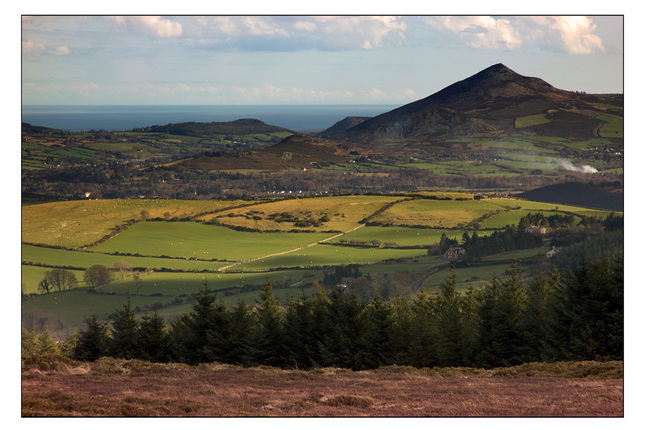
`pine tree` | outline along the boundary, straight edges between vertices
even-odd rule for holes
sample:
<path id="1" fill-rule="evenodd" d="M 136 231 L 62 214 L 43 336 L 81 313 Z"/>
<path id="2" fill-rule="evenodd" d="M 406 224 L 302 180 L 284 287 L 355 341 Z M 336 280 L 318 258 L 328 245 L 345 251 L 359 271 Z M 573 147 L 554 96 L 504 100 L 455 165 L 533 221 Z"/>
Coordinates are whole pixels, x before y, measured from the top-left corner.
<path id="1" fill-rule="evenodd" d="M 138 358 L 153 362 L 166 362 L 170 361 L 172 354 L 172 345 L 170 336 L 166 328 L 165 320 L 155 311 L 151 314 L 144 314 L 141 318 L 136 338 L 136 343 L 139 354 Z"/>
<path id="2" fill-rule="evenodd" d="M 314 353 L 316 346 L 312 327 L 311 300 L 303 293 L 299 299 L 290 298 L 287 305 L 284 322 L 284 330 L 285 362 L 287 367 L 304 369 L 308 369 L 312 367 L 311 357 Z"/>
<path id="3" fill-rule="evenodd" d="M 29 330 L 23 327 L 21 329 L 21 356 L 26 357 L 33 356 L 37 354 L 38 335 L 34 324 Z"/>
<path id="4" fill-rule="evenodd" d="M 496 345 L 494 342 L 494 336 L 493 332 L 501 289 L 501 284 L 497 275 L 494 275 L 492 280 L 485 288 L 482 294 L 481 303 L 478 310 L 479 318 L 479 322 L 476 341 L 475 361 L 477 365 L 486 368 L 491 368 L 498 364 Z"/>
<path id="5" fill-rule="evenodd" d="M 40 355 L 56 355 L 60 354 L 60 349 L 57 342 L 56 342 L 53 337 L 47 326 L 44 330 L 38 337 L 37 342 L 37 353 Z"/>
<path id="6" fill-rule="evenodd" d="M 216 295 L 212 294 L 205 283 L 204 288 L 199 291 L 197 295 L 188 319 L 188 344 L 189 351 L 188 362 L 194 364 L 201 363 L 220 362 L 225 361 L 230 334 L 230 317 L 228 309 L 223 299 L 218 301 Z"/>
<path id="7" fill-rule="evenodd" d="M 370 369 L 393 364 L 395 353 L 394 346 L 392 305 L 377 295 L 365 308 L 363 315 L 365 322 L 364 335 L 361 340 L 360 349 L 362 352 L 359 362 L 361 367 Z"/>
<path id="8" fill-rule="evenodd" d="M 437 352 L 437 342 L 438 337 L 437 330 L 436 303 L 424 290 L 420 290 L 417 294 L 413 302 L 411 310 L 411 319 L 410 330 L 411 334 L 408 349 L 408 357 L 405 363 L 418 367 L 433 367 L 438 365 Z"/>
<path id="9" fill-rule="evenodd" d="M 464 320 L 461 305 L 461 297 L 457 290 L 456 273 L 453 267 L 448 277 L 442 284 L 440 288 L 440 295 L 437 304 L 437 356 L 439 365 L 444 366 L 459 366 L 463 364 L 464 358 L 463 338 L 464 334 Z"/>
<path id="10" fill-rule="evenodd" d="M 546 361 L 547 357 L 545 352 L 549 334 L 549 324 L 550 312 L 549 307 L 552 302 L 554 293 L 553 289 L 542 272 L 538 272 L 534 276 L 528 286 L 527 291 L 527 299 L 526 306 L 522 314 L 522 320 L 521 324 L 524 342 L 522 349 L 522 361 L 527 362 Z"/>
<path id="11" fill-rule="evenodd" d="M 243 366 L 251 366 L 253 362 L 254 350 L 252 336 L 254 328 L 256 324 L 256 316 L 248 305 L 243 299 L 239 299 L 233 308 L 230 313 L 230 324 L 231 330 L 228 348 L 228 352 L 226 358 L 226 362 Z"/>
<path id="12" fill-rule="evenodd" d="M 108 354 L 112 357 L 129 359 L 138 358 L 140 354 L 137 343 L 138 323 L 134 312 L 131 308 L 129 297 L 127 303 L 123 305 L 121 310 L 116 311 L 114 315 L 109 318 L 112 326 L 111 336 L 108 343 Z"/>
<path id="13" fill-rule="evenodd" d="M 494 349 L 498 360 L 498 364 L 505 366 L 521 364 L 521 349 L 524 344 L 521 325 L 522 319 L 522 315 L 526 302 L 526 294 L 524 285 L 519 276 L 519 269 L 515 260 L 513 261 L 510 268 L 508 277 L 502 281 L 501 290 L 498 299 L 498 305 L 494 314 L 493 321 L 494 323 L 492 328 Z"/>
<path id="14" fill-rule="evenodd" d="M 325 367 L 338 367 L 355 369 L 361 364 L 357 362 L 360 347 L 364 333 L 364 320 L 360 317 L 365 305 L 354 291 L 348 293 L 345 288 L 334 288 L 329 295 L 328 318 L 323 339 L 323 362 Z"/>
<path id="15" fill-rule="evenodd" d="M 170 325 L 169 335 L 172 355 L 171 356 L 171 361 L 182 363 L 192 363 L 194 354 L 193 347 L 191 324 L 191 317 L 189 313 L 183 313 Z"/>
<path id="16" fill-rule="evenodd" d="M 85 320 L 86 327 L 78 331 L 78 340 L 72 351 L 72 358 L 81 361 L 94 361 L 101 357 L 106 355 L 109 338 L 107 325 L 99 320 L 96 315 L 92 315 Z"/>
<path id="17" fill-rule="evenodd" d="M 263 365 L 279 367 L 284 364 L 283 323 L 283 316 L 272 291 L 272 285 L 267 276 L 264 289 L 260 292 L 260 301 L 257 310 L 257 325 L 253 336 L 254 344 L 256 349 L 255 358 L 256 363 Z"/>

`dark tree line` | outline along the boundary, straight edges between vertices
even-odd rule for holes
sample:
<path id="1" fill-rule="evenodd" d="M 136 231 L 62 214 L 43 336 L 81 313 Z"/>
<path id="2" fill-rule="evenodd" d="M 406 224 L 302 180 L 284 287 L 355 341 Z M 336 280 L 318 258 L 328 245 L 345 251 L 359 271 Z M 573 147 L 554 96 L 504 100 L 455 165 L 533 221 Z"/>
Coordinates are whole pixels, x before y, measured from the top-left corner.
<path id="1" fill-rule="evenodd" d="M 341 367 L 359 370 L 397 364 L 422 367 L 445 366 L 465 366 L 482 367 L 507 366 L 536 361 L 623 359 L 623 266 L 622 255 L 610 260 L 583 261 L 566 275 L 555 270 L 548 274 L 537 274 L 528 282 L 521 281 L 516 264 L 512 265 L 504 277 L 496 278 L 483 288 L 459 292 L 454 270 L 436 295 L 421 291 L 410 299 L 402 297 L 390 300 L 377 297 L 367 302 L 346 288 L 333 288 L 329 292 L 290 298 L 286 306 L 280 306 L 273 295 L 271 284 L 267 281 L 256 306 L 241 301 L 231 307 L 206 288 L 198 293 L 191 310 L 168 326 L 156 312 L 137 319 L 128 302 L 105 323 L 92 316 L 77 334 L 71 357 L 82 360 L 93 360 L 105 356 L 193 364 L 209 362 L 220 362 L 247 366 L 266 365 L 287 368 Z"/>
<path id="2" fill-rule="evenodd" d="M 511 251 L 534 248 L 543 246 L 543 240 L 541 236 L 530 233 L 522 229 L 518 229 L 515 225 L 510 225 L 501 230 L 497 230 L 488 236 L 479 236 L 476 230 L 471 236 L 466 231 L 462 236 L 461 244 L 455 239 L 451 239 L 444 233 L 441 238 L 439 244 L 439 250 L 442 254 L 451 247 L 456 246 L 460 246 L 464 248 L 469 259 L 475 259 L 494 254 Z M 428 253 L 437 251 L 433 248 L 430 248 Z"/>

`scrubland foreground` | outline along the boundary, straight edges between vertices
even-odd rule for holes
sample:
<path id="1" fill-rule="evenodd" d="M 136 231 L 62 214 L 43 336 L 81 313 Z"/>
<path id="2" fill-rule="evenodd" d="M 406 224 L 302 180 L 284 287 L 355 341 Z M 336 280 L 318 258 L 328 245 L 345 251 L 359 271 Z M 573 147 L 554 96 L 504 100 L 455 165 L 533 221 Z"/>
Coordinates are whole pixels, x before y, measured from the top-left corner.
<path id="1" fill-rule="evenodd" d="M 307 371 L 278 369 L 269 367 L 245 368 L 214 363 L 195 366 L 172 364 L 154 364 L 142 361 L 103 358 L 91 363 L 74 361 L 63 357 L 39 357 L 22 360 L 22 416 L 113 417 L 245 417 L 550 417 L 623 417 L 623 361 L 604 362 L 532 363 L 514 367 L 487 370 L 468 368 L 448 368 L 420 369 L 409 367 L 391 366 L 369 371 L 356 371 L 328 368 Z"/>

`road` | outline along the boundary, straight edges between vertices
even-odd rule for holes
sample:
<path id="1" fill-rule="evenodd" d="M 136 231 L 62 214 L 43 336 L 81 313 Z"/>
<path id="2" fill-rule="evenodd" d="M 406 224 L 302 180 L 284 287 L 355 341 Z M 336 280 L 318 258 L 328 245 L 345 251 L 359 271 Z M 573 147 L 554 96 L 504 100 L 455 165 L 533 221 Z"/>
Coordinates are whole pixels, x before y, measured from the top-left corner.
<path id="1" fill-rule="evenodd" d="M 223 272 L 233 267 L 263 259 L 291 253 L 329 241 L 354 231 L 364 226 L 364 224 L 361 224 L 356 227 L 344 232 L 339 233 L 333 236 L 305 245 L 292 249 L 271 254 L 261 256 L 246 260 L 241 260 L 226 266 L 224 266 L 218 269 L 219 272 Z"/>

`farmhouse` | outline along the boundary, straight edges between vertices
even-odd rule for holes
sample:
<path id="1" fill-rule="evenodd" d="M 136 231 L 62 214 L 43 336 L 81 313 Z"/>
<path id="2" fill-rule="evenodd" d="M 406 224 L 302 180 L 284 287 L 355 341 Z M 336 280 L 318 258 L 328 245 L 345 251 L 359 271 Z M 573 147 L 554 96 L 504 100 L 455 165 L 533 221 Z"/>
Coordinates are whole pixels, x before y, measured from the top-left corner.
<path id="1" fill-rule="evenodd" d="M 551 258 L 560 251 L 560 248 L 556 248 L 554 245 L 551 250 L 546 253 L 547 258 Z"/>
<path id="2" fill-rule="evenodd" d="M 549 231 L 547 227 L 532 225 L 527 227 L 526 226 L 525 232 L 534 234 L 538 234 L 540 235 L 545 234 Z"/>
<path id="3" fill-rule="evenodd" d="M 466 256 L 466 252 L 463 248 L 459 247 L 451 247 L 444 253 L 444 257 L 443 258 L 447 260 L 454 260 L 465 257 Z"/>

